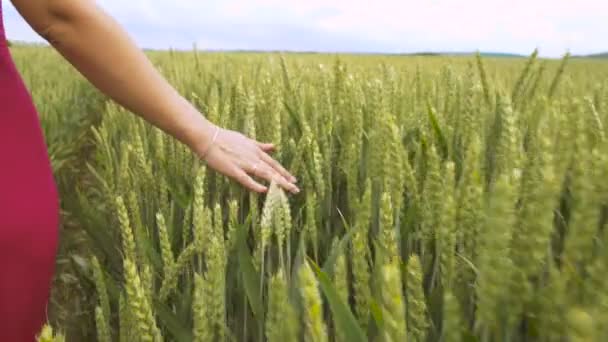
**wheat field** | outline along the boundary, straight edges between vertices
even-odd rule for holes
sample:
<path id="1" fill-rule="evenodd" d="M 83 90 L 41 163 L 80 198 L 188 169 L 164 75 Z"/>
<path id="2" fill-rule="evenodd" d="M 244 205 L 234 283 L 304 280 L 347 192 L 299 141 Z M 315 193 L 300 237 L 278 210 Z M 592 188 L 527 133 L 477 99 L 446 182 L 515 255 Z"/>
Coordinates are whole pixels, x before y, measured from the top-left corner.
<path id="1" fill-rule="evenodd" d="M 297 176 L 302 193 L 290 196 L 273 185 L 267 195 L 251 194 L 210 169 L 175 140 L 98 94 L 50 49 L 18 46 L 12 52 L 39 109 L 62 198 L 63 217 L 62 242 L 50 325 L 70 341 L 477 341 L 606 341 L 608 337 L 608 228 L 608 140 L 608 62 L 565 57 L 561 60 L 539 59 L 535 51 L 528 59 L 465 57 L 435 57 L 177 52 L 148 52 L 151 59 L 172 84 L 215 123 L 280 147 L 275 157 Z M 54 341 L 49 329 L 41 340 Z"/>

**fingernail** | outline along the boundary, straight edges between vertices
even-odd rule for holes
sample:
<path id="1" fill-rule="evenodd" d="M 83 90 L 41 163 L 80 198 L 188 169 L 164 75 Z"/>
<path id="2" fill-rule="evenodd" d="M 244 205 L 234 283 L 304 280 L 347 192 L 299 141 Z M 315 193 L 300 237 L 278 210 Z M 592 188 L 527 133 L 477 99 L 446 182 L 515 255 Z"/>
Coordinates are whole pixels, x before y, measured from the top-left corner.
<path id="1" fill-rule="evenodd" d="M 293 183 L 297 183 L 298 180 L 293 176 L 291 176 L 291 182 Z"/>

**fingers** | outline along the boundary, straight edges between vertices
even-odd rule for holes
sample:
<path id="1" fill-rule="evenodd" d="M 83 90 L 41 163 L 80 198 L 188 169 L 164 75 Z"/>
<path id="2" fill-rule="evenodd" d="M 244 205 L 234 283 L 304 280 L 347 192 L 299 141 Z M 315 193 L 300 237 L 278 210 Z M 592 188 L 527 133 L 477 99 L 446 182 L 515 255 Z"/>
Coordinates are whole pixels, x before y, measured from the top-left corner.
<path id="1" fill-rule="evenodd" d="M 284 189 L 293 193 L 296 194 L 300 192 L 300 189 L 276 171 L 269 165 L 265 161 L 260 161 L 257 167 L 253 166 L 251 171 L 253 175 L 257 177 L 262 178 L 269 182 L 275 182 Z"/>
<path id="2" fill-rule="evenodd" d="M 290 173 L 277 161 L 271 157 L 266 153 L 261 153 L 261 159 L 273 168 L 286 179 L 293 183 L 298 181 L 297 180 L 291 173 Z"/>
<path id="3" fill-rule="evenodd" d="M 267 154 L 275 150 L 275 145 L 271 143 L 262 143 L 248 138 L 242 134 L 227 130 L 222 134 L 218 144 L 223 148 L 211 149 L 206 155 L 204 160 L 217 171 L 229 176 L 239 183 L 248 190 L 258 193 L 264 193 L 268 191 L 268 187 L 263 185 L 259 181 L 262 179 L 270 183 L 274 182 L 284 190 L 297 194 L 301 190 L 293 183 L 297 180 L 282 165 Z"/>
<path id="4" fill-rule="evenodd" d="M 244 171 L 242 169 L 238 169 L 235 175 L 234 176 L 235 180 L 248 189 L 255 192 L 259 193 L 263 193 L 267 191 L 267 187 L 266 187 L 261 184 L 257 182 Z"/>
<path id="5" fill-rule="evenodd" d="M 256 142 L 256 143 L 261 150 L 267 153 L 275 151 L 275 145 L 271 143 L 266 143 Z"/>

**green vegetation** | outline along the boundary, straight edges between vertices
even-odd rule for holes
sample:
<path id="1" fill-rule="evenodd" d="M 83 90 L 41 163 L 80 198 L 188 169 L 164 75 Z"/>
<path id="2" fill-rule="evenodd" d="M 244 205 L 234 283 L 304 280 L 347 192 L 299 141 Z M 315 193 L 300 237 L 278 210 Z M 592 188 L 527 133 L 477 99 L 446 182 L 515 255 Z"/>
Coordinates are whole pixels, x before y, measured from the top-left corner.
<path id="1" fill-rule="evenodd" d="M 608 269 L 608 230 L 606 226 L 608 147 L 605 124 L 608 117 L 608 64 L 599 60 L 542 60 L 534 54 L 527 60 L 456 57 L 355 56 L 149 52 L 152 59 L 173 85 L 216 123 L 281 146 L 276 157 L 299 177 L 300 195 L 287 195 L 275 186 L 264 196 L 247 193 L 197 160 L 184 146 L 99 95 L 48 49 L 18 47 L 13 52 L 39 107 L 62 196 L 65 224 L 54 297 L 51 324 L 73 341 L 406 341 L 603 341 L 608 339 L 608 291 L 605 275 Z"/>

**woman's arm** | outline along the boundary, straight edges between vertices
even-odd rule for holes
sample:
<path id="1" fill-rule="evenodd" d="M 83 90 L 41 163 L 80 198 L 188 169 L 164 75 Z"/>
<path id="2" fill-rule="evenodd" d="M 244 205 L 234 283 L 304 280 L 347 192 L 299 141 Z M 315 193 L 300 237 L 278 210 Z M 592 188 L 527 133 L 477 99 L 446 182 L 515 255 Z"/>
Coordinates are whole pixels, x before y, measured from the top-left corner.
<path id="1" fill-rule="evenodd" d="M 273 180 L 292 192 L 299 192 L 294 184 L 295 178 L 266 153 L 273 149 L 273 145 L 259 143 L 236 132 L 221 129 L 216 140 L 211 143 L 219 128 L 209 121 L 190 103 L 186 100 L 158 73 L 145 55 L 134 43 L 118 23 L 95 4 L 94 0 L 12 0 L 14 5 L 27 22 L 97 88 L 118 103 L 174 137 L 188 146 L 214 169 L 236 180 L 251 190 L 263 193 L 267 188 L 253 180 L 249 174 L 269 181 Z"/>

